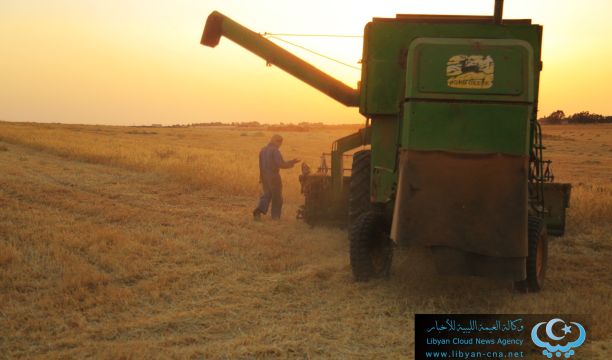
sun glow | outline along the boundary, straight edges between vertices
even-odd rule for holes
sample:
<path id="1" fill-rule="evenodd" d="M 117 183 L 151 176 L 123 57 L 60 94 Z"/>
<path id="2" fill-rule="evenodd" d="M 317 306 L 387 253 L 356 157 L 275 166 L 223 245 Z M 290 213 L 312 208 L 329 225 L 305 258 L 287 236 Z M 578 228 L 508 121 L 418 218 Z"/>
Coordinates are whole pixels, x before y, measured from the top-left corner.
<path id="1" fill-rule="evenodd" d="M 265 67 L 265 62 L 224 38 L 216 49 L 206 48 L 198 44 L 206 16 L 213 10 L 217 10 L 257 32 L 304 34 L 362 35 L 364 25 L 374 17 L 394 17 L 396 13 L 492 14 L 493 0 L 463 1 L 329 1 L 291 2 L 276 0 L 246 1 L 180 1 L 78 2 L 67 0 L 49 2 L 13 0 L 0 3 L 0 45 L 3 54 L 0 58 L 0 119 L 18 121 L 124 124 L 165 124 L 222 121 L 298 122 L 306 121 L 342 123 L 363 121 L 355 109 L 346 108 L 276 68 Z M 545 28 L 540 110 L 543 114 L 561 108 L 568 112 L 586 110 L 608 114 L 612 112 L 605 90 L 612 77 L 612 72 L 606 62 L 612 54 L 608 36 L 611 24 L 602 17 L 611 11 L 612 5 L 603 0 L 593 0 L 588 7 L 577 8 L 570 0 L 530 2 L 526 0 L 506 0 L 504 15 L 508 18 L 531 18 Z M 362 38 L 284 37 L 288 41 L 359 68 Z M 274 39 L 277 43 L 354 88 L 360 76 L 359 71 Z"/>

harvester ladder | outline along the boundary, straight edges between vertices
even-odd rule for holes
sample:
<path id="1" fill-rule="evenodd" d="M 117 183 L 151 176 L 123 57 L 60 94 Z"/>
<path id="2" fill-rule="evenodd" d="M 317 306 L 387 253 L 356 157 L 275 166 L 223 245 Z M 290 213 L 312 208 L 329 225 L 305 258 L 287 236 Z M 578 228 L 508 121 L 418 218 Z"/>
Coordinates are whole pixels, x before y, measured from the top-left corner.
<path id="1" fill-rule="evenodd" d="M 546 182 L 551 182 L 554 180 L 554 176 L 550 167 L 551 160 L 544 160 L 543 155 L 543 151 L 545 148 L 542 144 L 542 133 L 541 126 L 537 120 L 532 120 L 532 126 L 534 134 L 534 138 L 530 156 L 529 188 L 530 202 L 532 206 L 537 212 L 542 213 L 544 212 L 544 188 L 543 184 Z"/>

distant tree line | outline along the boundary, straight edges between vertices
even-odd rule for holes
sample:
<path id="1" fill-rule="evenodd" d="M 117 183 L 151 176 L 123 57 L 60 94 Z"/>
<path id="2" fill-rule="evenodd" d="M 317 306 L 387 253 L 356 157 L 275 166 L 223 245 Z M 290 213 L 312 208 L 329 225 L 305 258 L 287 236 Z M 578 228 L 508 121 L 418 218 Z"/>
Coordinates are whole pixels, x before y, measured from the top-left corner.
<path id="1" fill-rule="evenodd" d="M 200 123 L 193 123 L 189 125 L 194 127 L 201 126 L 227 126 L 230 124 L 219 122 L 204 122 Z"/>
<path id="2" fill-rule="evenodd" d="M 558 110 L 553 112 L 549 115 L 538 119 L 542 124 L 591 124 L 612 123 L 612 116 L 606 116 L 585 111 L 576 113 L 567 117 L 563 110 Z"/>
<path id="3" fill-rule="evenodd" d="M 322 127 L 329 128 L 345 128 L 343 127 L 351 128 L 359 124 L 325 124 L 322 122 L 300 122 L 296 124 L 291 122 L 287 123 L 281 122 L 274 124 L 261 123 L 257 121 L 248 121 L 224 123 L 216 121 L 217 122 L 205 122 L 186 124 L 163 125 L 159 124 L 143 125 L 134 126 L 132 127 L 151 128 L 158 128 L 162 127 L 173 128 L 204 127 L 214 126 L 217 127 L 227 127 L 250 128 L 266 128 L 269 130 L 276 130 L 280 131 L 284 129 L 288 131 L 307 131 L 311 128 L 318 128 Z"/>
<path id="4" fill-rule="evenodd" d="M 273 124 L 262 124 L 257 121 L 244 121 L 242 122 L 233 122 L 229 123 L 215 122 L 211 122 L 193 123 L 187 126 L 197 127 L 206 126 L 222 126 L 245 127 L 273 126 L 296 126 L 305 127 L 324 126 L 323 122 L 301 122 L 296 125 L 292 123 L 287 123 L 281 122 L 275 125 Z"/>

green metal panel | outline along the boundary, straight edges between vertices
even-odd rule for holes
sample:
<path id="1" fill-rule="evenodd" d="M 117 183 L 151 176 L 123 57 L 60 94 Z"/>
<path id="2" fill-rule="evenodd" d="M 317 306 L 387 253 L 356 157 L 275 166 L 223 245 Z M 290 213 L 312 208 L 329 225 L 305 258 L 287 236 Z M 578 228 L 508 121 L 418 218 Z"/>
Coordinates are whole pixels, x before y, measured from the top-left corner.
<path id="1" fill-rule="evenodd" d="M 372 192 L 374 202 L 385 202 L 393 192 L 397 176 L 396 164 L 391 168 L 388 164 L 397 160 L 397 150 L 382 148 L 385 144 L 390 145 L 395 138 L 388 128 L 400 132 L 399 147 L 415 150 L 478 153 L 498 153 L 523 156 L 528 155 L 530 146 L 529 119 L 533 116 L 538 82 L 541 26 L 525 24 L 510 24 L 501 26 L 485 23 L 422 23 L 388 19 L 373 21 L 366 26 L 365 31 L 360 112 L 373 117 Z M 495 67 L 490 86 L 473 87 L 449 86 L 448 70 L 455 56 L 479 56 L 483 59 L 491 59 Z"/>
<path id="2" fill-rule="evenodd" d="M 530 106 L 509 103 L 507 104 L 440 102 L 411 101 L 406 103 L 402 136 L 402 147 L 414 150 L 434 151 L 438 150 L 456 152 L 479 153 L 501 153 L 513 155 L 529 155 L 529 131 L 528 122 L 530 111 Z"/>
<path id="3" fill-rule="evenodd" d="M 342 196 L 344 184 L 344 163 L 343 154 L 352 149 L 370 144 L 372 135 L 371 136 L 372 131 L 371 126 L 358 130 L 357 132 L 336 140 L 332 145 L 331 157 L 332 165 L 332 185 L 334 196 L 338 197 Z"/>
<path id="4" fill-rule="evenodd" d="M 534 70 L 531 46 L 526 41 L 506 39 L 477 39 L 419 38 L 410 45 L 407 57 L 406 102 L 401 146 L 413 150 L 483 153 L 500 153 L 514 155 L 529 155 L 529 120 L 532 111 Z"/>
<path id="5" fill-rule="evenodd" d="M 438 94 L 437 98 L 447 98 L 452 94 L 454 99 L 513 101 L 533 101 L 533 58 L 531 46 L 523 41 L 500 39 L 433 39 L 426 38 L 416 40 L 410 45 L 408 66 L 411 71 L 406 93 L 407 97 L 416 96 L 432 97 Z"/>
<path id="6" fill-rule="evenodd" d="M 423 23 L 393 19 L 380 20 L 376 19 L 365 27 L 364 36 L 364 45 L 361 92 L 360 112 L 365 115 L 382 114 L 397 114 L 401 111 L 405 90 L 405 86 L 408 48 L 416 40 L 420 38 L 497 39 L 506 39 L 519 40 L 528 43 L 533 50 L 533 55 L 528 65 L 539 71 L 541 27 L 537 25 L 519 24 L 511 24 L 497 25 L 490 23 Z M 534 77 L 531 81 L 533 93 L 537 95 L 538 71 L 535 71 Z"/>
<path id="7" fill-rule="evenodd" d="M 372 119 L 372 153 L 371 157 L 372 167 L 371 185 L 372 193 L 372 197 L 375 202 L 386 202 L 389 198 L 391 194 L 393 186 L 396 181 L 396 158 L 399 139 L 399 123 L 396 116 L 380 116 Z"/>

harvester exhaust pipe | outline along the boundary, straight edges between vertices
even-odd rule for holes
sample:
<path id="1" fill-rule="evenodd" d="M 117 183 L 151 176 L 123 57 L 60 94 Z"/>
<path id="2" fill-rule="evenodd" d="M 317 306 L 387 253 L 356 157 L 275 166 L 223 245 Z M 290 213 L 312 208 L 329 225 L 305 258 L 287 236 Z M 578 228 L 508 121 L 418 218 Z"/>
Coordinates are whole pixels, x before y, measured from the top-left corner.
<path id="1" fill-rule="evenodd" d="M 503 10 L 503 6 L 504 0 L 495 0 L 494 17 L 494 23 L 498 25 L 502 25 Z"/>
<path id="2" fill-rule="evenodd" d="M 359 92 L 325 73 L 275 44 L 261 35 L 250 30 L 218 12 L 214 11 L 208 16 L 201 41 L 204 46 L 215 47 L 219 42 L 222 35 L 262 58 L 269 64 L 275 65 L 343 104 L 347 106 L 359 106 Z"/>

